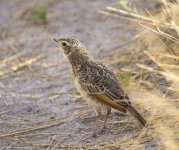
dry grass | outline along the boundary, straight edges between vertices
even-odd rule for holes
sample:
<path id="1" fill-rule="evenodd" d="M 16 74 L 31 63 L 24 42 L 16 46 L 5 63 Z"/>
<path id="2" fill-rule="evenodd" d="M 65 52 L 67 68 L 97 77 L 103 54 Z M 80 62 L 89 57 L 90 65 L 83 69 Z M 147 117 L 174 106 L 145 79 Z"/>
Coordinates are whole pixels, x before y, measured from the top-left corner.
<path id="1" fill-rule="evenodd" d="M 153 17 L 149 11 L 147 11 L 147 15 L 144 16 L 130 12 L 128 12 L 110 7 L 107 7 L 106 10 L 99 12 L 101 13 L 115 17 L 121 17 L 131 21 L 132 22 L 137 25 L 140 31 L 138 35 L 135 36 L 135 44 L 129 49 L 123 53 L 123 56 L 119 55 L 114 58 L 113 64 L 123 63 L 124 67 L 125 66 L 135 74 L 133 77 L 136 80 L 133 82 L 138 82 L 141 89 L 140 94 L 142 97 L 140 103 L 145 110 L 150 114 L 148 118 L 148 126 L 147 128 L 151 129 L 151 135 L 146 138 L 150 141 L 158 140 L 158 149 L 170 149 L 175 150 L 179 148 L 178 140 L 179 140 L 178 134 L 179 134 L 179 90 L 179 72 L 178 68 L 179 60 L 178 50 L 179 46 L 179 36 L 178 32 L 179 30 L 178 21 L 176 16 L 179 16 L 179 7 L 177 4 L 173 3 L 164 0 L 161 1 L 163 9 Z M 146 137 L 140 136 L 132 142 L 127 143 L 127 147 L 129 146 L 131 150 L 132 149 L 138 149 L 140 144 Z M 111 145 L 107 148 L 111 148 L 115 145 Z M 134 86 L 131 90 L 136 90 Z M 126 55 L 128 59 L 126 61 Z M 162 86 L 163 90 L 160 90 Z M 130 147 L 129 143 L 132 145 Z M 141 32 L 142 27 L 143 31 Z"/>

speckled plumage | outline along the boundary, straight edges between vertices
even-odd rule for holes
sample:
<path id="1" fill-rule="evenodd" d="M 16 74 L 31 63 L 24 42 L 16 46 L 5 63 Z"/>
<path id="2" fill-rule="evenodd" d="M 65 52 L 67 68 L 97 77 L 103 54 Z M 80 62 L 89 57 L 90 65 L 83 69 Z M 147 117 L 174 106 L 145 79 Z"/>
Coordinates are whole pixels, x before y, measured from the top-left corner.
<path id="1" fill-rule="evenodd" d="M 136 119 L 144 125 L 147 124 L 145 120 L 132 106 L 128 96 L 123 90 L 120 85 L 120 84 L 114 74 L 110 71 L 102 64 L 94 60 L 88 53 L 83 45 L 78 39 L 72 38 L 63 38 L 65 39 L 54 40 L 59 43 L 61 48 L 62 48 L 64 53 L 68 59 L 72 67 L 73 76 L 75 84 L 82 96 L 87 102 L 90 105 L 96 109 L 97 115 L 101 115 L 101 112 L 106 111 L 110 114 L 111 110 L 111 108 L 115 109 L 124 113 L 128 110 Z M 106 121 L 107 123 L 107 118 Z"/>

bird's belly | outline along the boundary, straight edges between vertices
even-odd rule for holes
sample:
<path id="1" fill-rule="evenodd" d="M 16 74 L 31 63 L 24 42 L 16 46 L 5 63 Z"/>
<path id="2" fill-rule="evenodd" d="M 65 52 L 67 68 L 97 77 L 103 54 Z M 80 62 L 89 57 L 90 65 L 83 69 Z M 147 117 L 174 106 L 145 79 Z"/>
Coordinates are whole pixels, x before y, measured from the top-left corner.
<path id="1" fill-rule="evenodd" d="M 83 98 L 85 99 L 88 104 L 88 106 L 91 106 L 100 111 L 107 111 L 105 110 L 109 109 L 108 106 L 105 105 L 101 103 L 92 96 L 93 95 L 88 94 L 88 93 L 79 82 L 78 79 L 74 79 L 75 85 L 78 90 Z"/>

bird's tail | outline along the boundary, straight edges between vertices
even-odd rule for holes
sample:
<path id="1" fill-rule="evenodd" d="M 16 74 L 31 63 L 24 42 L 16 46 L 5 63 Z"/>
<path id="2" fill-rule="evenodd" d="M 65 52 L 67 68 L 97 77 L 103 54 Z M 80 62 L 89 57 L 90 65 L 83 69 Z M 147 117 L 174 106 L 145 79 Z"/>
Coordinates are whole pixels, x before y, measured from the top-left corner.
<path id="1" fill-rule="evenodd" d="M 128 109 L 129 113 L 136 119 L 144 126 L 145 126 L 147 122 L 137 111 L 138 110 L 136 110 L 130 105 L 129 104 Z"/>

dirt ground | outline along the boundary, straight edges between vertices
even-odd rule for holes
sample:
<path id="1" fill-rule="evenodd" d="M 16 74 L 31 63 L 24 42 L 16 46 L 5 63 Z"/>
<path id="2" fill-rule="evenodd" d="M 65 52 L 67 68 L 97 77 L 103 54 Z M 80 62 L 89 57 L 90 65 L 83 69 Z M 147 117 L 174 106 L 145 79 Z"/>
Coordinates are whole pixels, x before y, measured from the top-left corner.
<path id="1" fill-rule="evenodd" d="M 107 6 L 112 6 L 119 7 L 117 0 L 74 0 L 47 0 L 40 1 L 16 0 L 10 1 L 0 0 L 0 12 L 1 16 L 0 23 L 0 73 L 1 77 L 0 82 L 0 145 L 1 149 L 71 149 L 78 149 L 105 143 L 123 142 L 134 139 L 140 134 L 141 129 L 136 121 L 131 117 L 116 113 L 113 113 L 110 118 L 109 131 L 101 133 L 95 138 L 91 138 L 92 128 L 95 119 L 93 109 L 89 109 L 86 103 L 80 97 L 74 86 L 70 72 L 70 67 L 68 63 L 64 58 L 62 52 L 59 51 L 57 46 L 52 39 L 58 37 L 78 37 L 84 44 L 94 57 L 102 61 L 111 59 L 107 54 L 113 48 L 118 47 L 117 52 L 123 51 L 130 43 L 125 44 L 127 40 L 135 35 L 135 29 L 130 26 L 128 21 L 118 18 L 109 17 L 99 13 L 98 11 L 103 9 Z M 38 25 L 34 23 L 24 15 L 25 12 L 32 3 L 42 3 L 48 5 L 48 24 L 44 25 Z M 155 149 L 155 143 L 149 141 L 144 143 L 145 149 Z M 110 66 L 105 64 L 115 71 L 120 69 L 116 66 Z"/>

